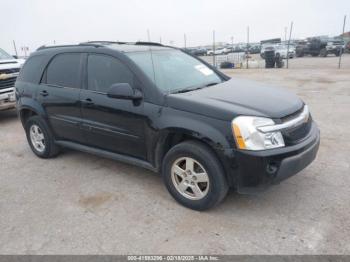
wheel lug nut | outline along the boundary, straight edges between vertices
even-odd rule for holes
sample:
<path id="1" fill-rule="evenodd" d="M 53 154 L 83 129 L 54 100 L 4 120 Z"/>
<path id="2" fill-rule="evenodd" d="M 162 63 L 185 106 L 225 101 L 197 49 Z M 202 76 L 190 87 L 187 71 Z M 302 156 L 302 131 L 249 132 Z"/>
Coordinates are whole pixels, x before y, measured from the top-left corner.
<path id="1" fill-rule="evenodd" d="M 193 180 L 196 180 L 197 179 L 196 176 L 193 176 Z"/>
<path id="2" fill-rule="evenodd" d="M 191 185 L 194 185 L 194 182 L 192 180 Z"/>

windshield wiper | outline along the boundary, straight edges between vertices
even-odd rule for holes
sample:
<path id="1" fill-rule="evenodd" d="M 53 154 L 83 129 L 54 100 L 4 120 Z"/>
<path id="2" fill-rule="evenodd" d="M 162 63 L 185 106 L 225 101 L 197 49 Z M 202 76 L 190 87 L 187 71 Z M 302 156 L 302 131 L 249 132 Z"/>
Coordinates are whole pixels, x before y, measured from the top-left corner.
<path id="1" fill-rule="evenodd" d="M 212 82 L 205 85 L 205 87 L 207 87 L 219 84 L 220 83 L 222 82 Z"/>
<path id="2" fill-rule="evenodd" d="M 180 93 L 184 93 L 192 91 L 197 90 L 204 88 L 205 87 L 197 87 L 195 88 L 187 88 L 179 90 L 173 92 L 173 94 Z"/>
<path id="3" fill-rule="evenodd" d="M 180 93 L 184 93 L 196 90 L 202 89 L 206 87 L 212 86 L 221 83 L 219 82 L 210 82 L 212 83 L 205 84 L 205 85 L 193 88 L 194 87 L 190 88 L 187 88 L 179 90 L 174 91 L 173 94 Z"/>

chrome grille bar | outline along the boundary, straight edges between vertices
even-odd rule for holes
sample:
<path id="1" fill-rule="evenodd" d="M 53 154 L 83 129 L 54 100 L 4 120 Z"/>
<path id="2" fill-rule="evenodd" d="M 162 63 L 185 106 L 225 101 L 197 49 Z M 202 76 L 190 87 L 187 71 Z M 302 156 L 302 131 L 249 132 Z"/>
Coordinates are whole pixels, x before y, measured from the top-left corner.
<path id="1" fill-rule="evenodd" d="M 302 112 L 296 117 L 288 121 L 281 124 L 272 125 L 268 126 L 263 126 L 256 128 L 260 131 L 264 133 L 279 131 L 287 129 L 293 128 L 302 124 L 303 123 L 307 122 L 310 114 L 309 111 L 308 107 L 309 106 L 305 105 Z"/>

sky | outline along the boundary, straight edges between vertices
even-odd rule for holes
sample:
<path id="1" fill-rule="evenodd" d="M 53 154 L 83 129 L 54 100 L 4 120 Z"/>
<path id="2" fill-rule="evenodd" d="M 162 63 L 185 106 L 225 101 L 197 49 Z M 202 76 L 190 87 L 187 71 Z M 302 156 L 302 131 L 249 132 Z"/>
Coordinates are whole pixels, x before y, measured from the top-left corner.
<path id="1" fill-rule="evenodd" d="M 180 47 L 184 46 L 184 34 L 186 34 L 187 46 L 207 45 L 211 43 L 214 29 L 217 42 L 231 42 L 231 36 L 234 42 L 246 42 L 248 25 L 250 34 L 250 42 L 257 42 L 264 39 L 279 37 L 284 39 L 286 26 L 288 31 L 292 20 L 294 24 L 291 38 L 300 38 L 318 35 L 327 35 L 332 36 L 341 34 L 344 15 L 347 15 L 346 31 L 350 31 L 350 0 L 235 0 L 105 0 L 0 0 L 0 47 L 14 55 L 13 39 L 19 51 L 19 55 L 23 55 L 20 47 L 27 46 L 31 52 L 42 45 L 74 43 L 91 40 L 136 41 L 140 40 L 147 41 L 149 31 L 150 40 Z"/>

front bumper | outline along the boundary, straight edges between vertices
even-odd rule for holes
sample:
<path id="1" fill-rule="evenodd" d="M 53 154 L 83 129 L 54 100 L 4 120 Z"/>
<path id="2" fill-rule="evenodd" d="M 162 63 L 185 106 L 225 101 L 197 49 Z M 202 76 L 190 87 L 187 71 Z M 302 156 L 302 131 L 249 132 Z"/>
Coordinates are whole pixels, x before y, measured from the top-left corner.
<path id="1" fill-rule="evenodd" d="M 0 90 L 0 111 L 13 108 L 17 105 L 16 104 L 15 93 L 14 88 L 9 88 L 5 90 Z"/>
<path id="2" fill-rule="evenodd" d="M 298 173 L 312 162 L 315 158 L 318 151 L 320 140 L 320 133 L 314 121 L 306 139 L 295 145 L 271 150 L 257 151 L 245 151 L 239 150 L 234 153 L 233 159 L 235 168 L 232 170 L 235 177 L 235 184 L 239 193 L 253 193 L 265 190 L 269 186 L 280 182 Z"/>

